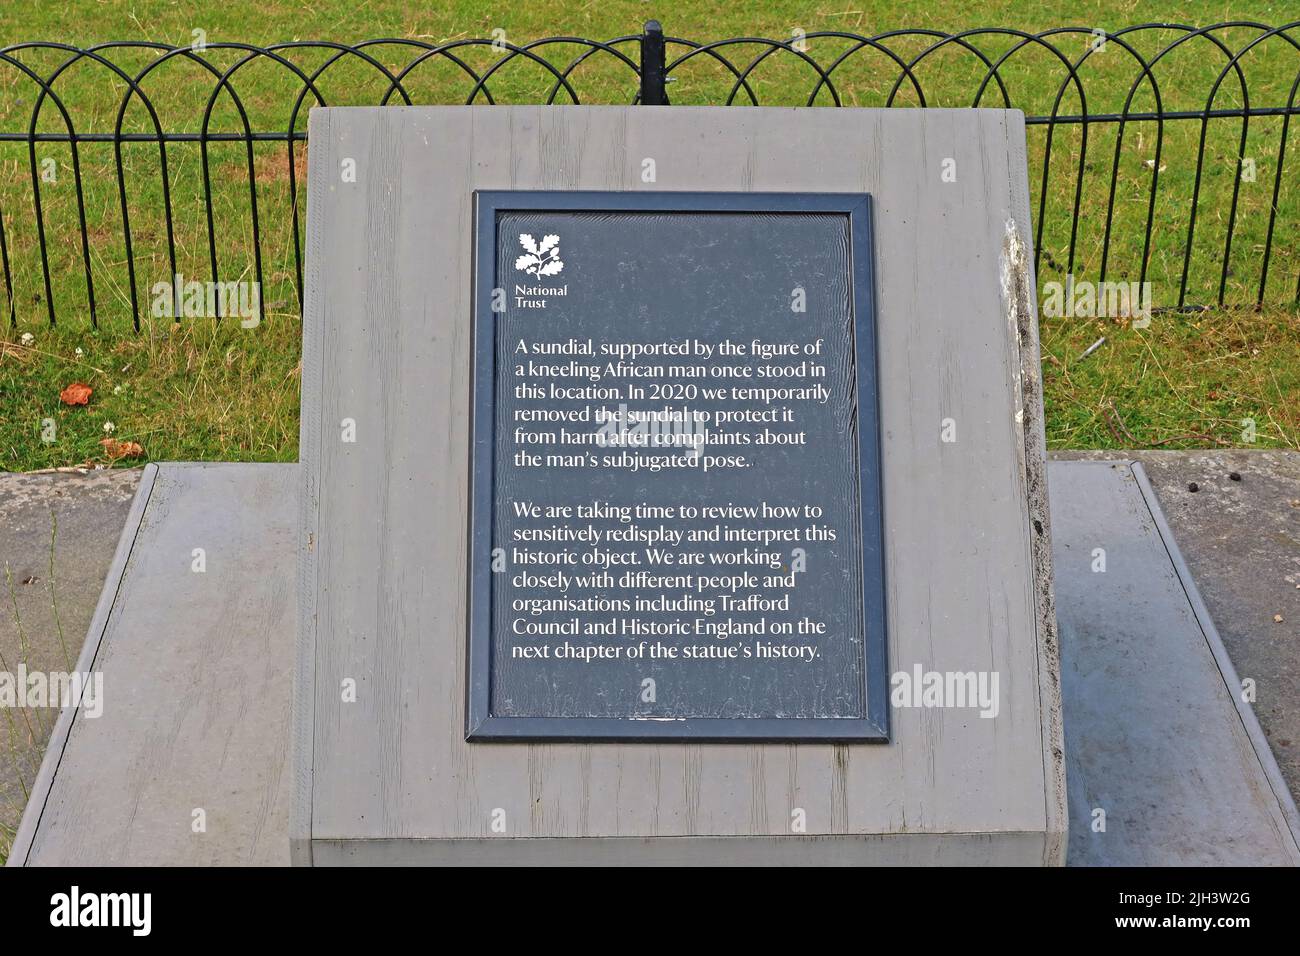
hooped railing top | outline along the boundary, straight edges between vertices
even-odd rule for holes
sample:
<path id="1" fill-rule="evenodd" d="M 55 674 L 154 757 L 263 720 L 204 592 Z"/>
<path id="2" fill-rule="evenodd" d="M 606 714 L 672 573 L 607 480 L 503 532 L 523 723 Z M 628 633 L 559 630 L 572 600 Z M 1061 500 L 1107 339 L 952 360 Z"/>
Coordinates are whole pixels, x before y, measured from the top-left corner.
<path id="1" fill-rule="evenodd" d="M 352 44 L 303 40 L 265 45 L 222 42 L 181 45 L 123 40 L 84 47 L 61 43 L 25 42 L 0 48 L 0 66 L 36 88 L 24 128 L 0 128 L 0 143 L 27 143 L 34 231 L 49 322 L 56 322 L 55 294 L 37 144 L 69 144 L 79 230 L 79 255 L 89 318 L 97 324 L 96 277 L 80 150 L 84 144 L 112 143 L 130 307 L 138 329 L 141 302 L 124 145 L 156 144 L 168 266 L 175 275 L 178 259 L 168 145 L 195 143 L 200 147 L 209 268 L 213 282 L 221 282 L 209 145 L 243 143 L 254 279 L 263 282 L 263 241 L 254 146 L 263 143 L 285 143 L 294 267 L 299 306 L 302 295 L 301 213 L 294 145 L 306 141 L 305 108 L 330 104 L 323 79 L 336 65 L 351 64 L 373 72 L 380 83 L 372 100 L 379 105 L 418 103 L 413 83 L 424 63 L 449 65 L 465 77 L 464 103 L 496 104 L 492 86 L 515 64 L 526 64 L 548 78 L 541 103 L 582 103 L 579 73 L 599 58 L 628 79 L 623 102 L 669 106 L 673 85 L 703 65 L 725 77 L 726 93 L 710 100 L 727 105 L 763 105 L 761 71 L 778 57 L 810 77 L 803 105 L 839 106 L 860 103 L 862 81 L 849 76 L 847 66 L 866 53 L 886 64 L 879 106 L 931 106 L 921 74 L 942 53 L 956 52 L 975 65 L 968 105 L 1018 108 L 1009 71 L 1029 51 L 1051 62 L 1058 78 L 1038 90 L 1052 100 L 1050 110 L 1027 111 L 1026 124 L 1043 130 L 1043 160 L 1037 184 L 1036 255 L 1043 256 L 1053 152 L 1059 128 L 1078 128 L 1078 143 L 1070 194 L 1069 242 L 1063 271 L 1072 275 L 1076 265 L 1090 127 L 1102 123 L 1116 130 L 1098 272 L 1103 283 L 1113 265 L 1112 250 L 1122 145 L 1129 124 L 1155 123 L 1154 154 L 1144 188 L 1146 213 L 1140 250 L 1123 271 L 1143 282 L 1148 279 L 1167 122 L 1200 122 L 1174 308 L 1186 309 L 1205 171 L 1207 134 L 1212 120 L 1237 121 L 1237 165 L 1244 161 L 1252 119 L 1282 118 L 1255 298 L 1257 306 L 1265 300 L 1283 196 L 1290 118 L 1300 110 L 1300 20 L 1276 26 L 1236 20 L 1202 27 L 1176 23 L 1147 23 L 1110 31 L 1064 26 L 1034 33 L 1006 28 L 982 28 L 953 33 L 907 28 L 868 35 L 839 30 L 811 32 L 780 40 L 749 36 L 702 42 L 665 34 L 656 20 L 640 32 L 603 41 L 560 35 L 517 44 L 503 38 L 463 38 L 441 43 L 409 38 L 374 39 Z M 199 122 L 184 130 L 167 129 L 147 89 L 165 63 L 191 63 L 212 78 Z M 110 129 L 78 129 L 62 78 L 85 65 L 100 69 L 123 90 Z M 256 63 L 271 63 L 288 77 L 286 123 L 273 129 L 254 123 L 236 85 L 241 75 Z M 1213 58 L 1203 104 L 1173 109 L 1158 77 L 1164 63 L 1194 45 Z M 1107 49 L 1116 49 L 1133 67 L 1120 108 L 1090 112 L 1084 70 Z M 1284 99 L 1254 103 L 1242 62 L 1265 47 L 1284 60 Z M 0 250 L 11 323 L 17 323 L 10 236 L 24 225 L 0 190 Z M 1228 200 L 1216 300 L 1225 305 L 1243 181 L 1237 176 Z M 234 115 L 238 129 L 213 129 L 217 116 Z M 395 51 L 410 51 L 404 65 L 386 65 Z M 128 116 L 144 116 L 144 129 L 128 128 Z M 42 71 L 33 61 L 51 57 L 57 65 Z M 129 69 L 123 62 L 142 55 L 148 61 Z M 301 62 L 306 53 L 321 59 L 311 67 Z M 1299 268 L 1292 299 L 1300 303 Z M 1145 41 L 1155 33 L 1162 39 L 1154 49 Z M 786 97 L 793 88 L 787 79 L 780 86 Z"/>

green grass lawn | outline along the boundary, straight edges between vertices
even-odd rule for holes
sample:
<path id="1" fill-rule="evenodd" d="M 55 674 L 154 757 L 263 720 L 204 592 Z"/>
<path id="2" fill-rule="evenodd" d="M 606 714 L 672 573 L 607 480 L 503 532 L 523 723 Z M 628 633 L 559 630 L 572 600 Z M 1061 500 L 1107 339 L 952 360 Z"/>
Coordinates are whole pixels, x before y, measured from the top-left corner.
<path id="1" fill-rule="evenodd" d="M 72 150 L 67 144 L 37 143 L 40 192 L 58 327 L 49 327 L 27 143 L 0 142 L 0 201 L 13 277 L 17 328 L 0 330 L 0 469 L 24 470 L 113 460 L 99 442 L 107 436 L 139 443 L 151 459 L 295 460 L 297 453 L 297 376 L 300 330 L 290 168 L 299 204 L 304 200 L 305 147 L 258 143 L 250 165 L 244 144 L 210 143 L 206 160 L 214 212 L 211 237 L 205 212 L 204 157 L 197 142 L 168 145 L 166 180 L 174 225 L 175 268 L 188 278 L 209 279 L 214 254 L 223 280 L 256 275 L 249 197 L 257 190 L 265 321 L 250 331 L 231 321 L 149 319 L 135 335 L 114 145 L 85 142 L 78 149 L 98 331 L 91 330 Z M 703 41 L 739 35 L 789 38 L 794 30 L 872 33 L 903 28 L 951 30 L 1009 25 L 1030 31 L 1065 25 L 1108 28 L 1161 20 L 1202 25 L 1231 18 L 1280 25 L 1300 11 L 1264 2 L 1042 2 L 1031 5 L 989 0 L 966 5 L 778 2 L 750 7 L 690 2 L 659 5 L 625 1 L 533 7 L 501 3 L 230 2 L 194 8 L 171 2 L 24 2 L 0 8 L 0 42 L 59 41 L 82 45 L 129 38 L 188 44 L 198 28 L 210 43 L 408 38 L 437 43 L 504 32 L 510 43 L 566 34 L 606 39 L 638 32 L 645 19 L 658 16 L 668 34 Z M 1243 419 L 1252 420 L 1258 445 L 1300 447 L 1300 318 L 1291 303 L 1300 266 L 1300 127 L 1290 130 L 1264 307 L 1156 314 L 1149 329 L 1133 330 L 1126 321 L 1046 318 L 1043 323 L 1048 438 L 1050 447 L 1188 447 L 1242 443 Z M 1046 197 L 1039 280 L 1099 279 L 1117 138 L 1112 125 L 1083 125 L 1057 128 L 1047 184 L 1039 180 L 1047 130 L 1030 129 L 1031 194 Z M 1165 123 L 1148 271 L 1159 306 L 1178 300 L 1201 123 Z M 1187 303 L 1215 305 L 1238 163 L 1239 119 L 1208 123 Z M 1225 297 L 1230 304 L 1255 302 L 1283 127 L 1280 116 L 1252 120 L 1244 154 L 1256 163 L 1255 181 L 1241 182 Z M 171 274 L 159 148 L 134 142 L 121 149 L 140 309 L 148 309 L 151 285 Z M 1137 280 L 1156 148 L 1156 125 L 1150 121 L 1128 123 L 1119 150 L 1107 279 Z M 165 130 L 197 131 L 213 87 L 213 76 L 179 58 L 142 80 Z M 80 131 L 112 132 L 126 85 L 84 60 L 61 75 L 55 87 Z M 1201 110 L 1226 59 L 1204 40 L 1162 58 L 1157 71 L 1165 110 Z M 255 130 L 287 129 L 297 84 L 286 70 L 263 60 L 241 68 L 233 84 Z M 1027 48 L 1001 69 L 1015 106 L 1047 114 L 1066 74 L 1048 51 Z M 954 47 L 925 60 L 917 71 L 930 105 L 970 105 L 984 67 Z M 1120 112 L 1137 73 L 1132 58 L 1113 42 L 1081 67 L 1089 112 Z M 1275 38 L 1243 61 L 1252 106 L 1284 104 L 1300 65 L 1296 49 Z M 863 50 L 833 74 L 842 102 L 882 106 L 899 72 L 882 54 Z M 752 76 L 752 87 L 764 105 L 803 104 L 816 78 L 798 58 L 786 53 L 768 57 Z M 606 54 L 575 69 L 572 80 L 584 103 L 628 103 L 636 89 L 631 73 Z M 331 104 L 377 103 L 386 86 L 375 69 L 347 57 L 325 72 L 318 85 Z M 700 57 L 675 70 L 669 93 L 675 103 L 721 103 L 734 81 L 724 69 Z M 431 60 L 412 71 L 405 84 L 418 103 L 463 102 L 472 84 L 447 60 Z M 17 68 L 0 63 L 0 131 L 26 131 L 37 89 Z M 493 77 L 491 89 L 498 102 L 536 102 L 552 88 L 551 74 L 520 59 Z M 212 132 L 241 130 L 230 96 L 213 105 Z M 63 407 L 58 392 L 74 380 L 95 390 L 87 407 Z M 827 38 L 810 41 L 808 55 L 829 64 L 851 41 Z M 395 71 L 411 61 L 412 47 L 373 47 L 373 57 Z M 25 50 L 16 57 L 46 75 L 67 55 Z M 125 131 L 151 132 L 149 113 L 136 100 L 125 113 Z M 1134 38 L 1148 58 L 1177 35 L 1168 31 Z M 1230 79 L 1213 102 L 1216 108 L 1240 107 L 1243 97 Z M 132 71 L 146 68 L 153 56 L 121 50 L 113 59 Z M 499 55 L 479 46 L 460 51 L 480 71 Z M 1057 41 L 1075 59 L 1085 54 L 1089 37 L 1081 33 Z M 974 41 L 991 58 L 1008 49 L 1010 39 L 985 36 Z M 308 72 L 324 63 L 325 51 L 286 54 Z M 904 56 L 920 52 L 929 41 L 917 36 L 890 42 Z M 46 104 L 37 130 L 63 131 L 58 111 Z M 547 48 L 546 57 L 566 65 L 580 50 L 572 46 Z M 223 69 L 237 62 L 233 51 L 208 50 L 207 59 Z M 1132 110 L 1154 110 L 1154 97 L 1145 86 L 1133 97 Z M 1060 103 L 1064 115 L 1083 111 L 1072 89 Z M 1254 33 L 1240 27 L 1223 37 L 1234 49 Z M 756 46 L 729 52 L 742 65 L 764 49 Z M 904 85 L 897 102 L 916 106 L 916 96 Z M 1077 231 L 1072 232 L 1075 189 L 1081 190 Z M 1083 359 L 1083 351 L 1104 335 L 1106 343 Z M 1002 105 L 991 87 L 982 102 Z"/>

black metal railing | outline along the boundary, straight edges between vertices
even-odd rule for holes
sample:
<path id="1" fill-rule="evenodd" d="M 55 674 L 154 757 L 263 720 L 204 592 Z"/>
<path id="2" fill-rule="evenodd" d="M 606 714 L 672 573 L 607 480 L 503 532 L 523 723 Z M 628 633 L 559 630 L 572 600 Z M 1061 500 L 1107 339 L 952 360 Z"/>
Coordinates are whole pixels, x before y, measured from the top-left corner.
<path id="1" fill-rule="evenodd" d="M 517 102 L 928 107 L 940 104 L 1024 109 L 1029 129 L 1039 274 L 1153 283 L 1159 308 L 1172 309 L 1300 303 L 1300 198 L 1288 190 L 1289 127 L 1300 88 L 1300 21 L 1276 27 L 1241 20 L 1204 27 L 1163 23 L 1106 31 L 1071 26 L 1035 33 L 993 27 L 968 31 L 900 30 L 873 35 L 823 30 L 779 40 L 746 36 L 703 43 L 668 35 L 652 20 L 643 32 L 602 41 L 557 36 L 515 45 L 503 36 L 442 42 L 390 37 L 348 45 L 305 40 L 262 46 L 197 39 L 187 46 L 131 41 L 81 47 L 44 41 L 0 48 L 0 170 L 0 257 L 11 324 L 74 309 L 96 327 L 105 313 L 126 313 L 138 330 L 153 279 L 200 268 L 214 284 L 247 275 L 263 290 L 263 306 L 293 312 L 302 306 L 305 120 L 310 105 Z"/>

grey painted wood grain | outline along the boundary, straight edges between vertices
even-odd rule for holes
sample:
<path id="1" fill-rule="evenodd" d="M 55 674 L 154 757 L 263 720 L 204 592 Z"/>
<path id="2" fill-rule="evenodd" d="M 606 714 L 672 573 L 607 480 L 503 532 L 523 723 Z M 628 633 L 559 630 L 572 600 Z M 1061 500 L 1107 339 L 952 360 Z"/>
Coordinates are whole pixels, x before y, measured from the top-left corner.
<path id="1" fill-rule="evenodd" d="M 384 866 L 448 865 L 467 866 L 535 866 L 574 865 L 617 866 L 633 861 L 644 866 L 960 866 L 976 861 L 988 866 L 1022 866 L 1040 859 L 1043 838 L 1041 833 L 1008 832 L 972 834 L 910 834 L 905 840 L 889 834 L 863 834 L 824 836 L 605 838 L 466 839 L 318 841 L 314 851 L 319 865 Z"/>
<path id="2" fill-rule="evenodd" d="M 1010 335 L 1019 353 L 1019 378 L 1014 419 L 1025 454 L 1022 494 L 1027 506 L 1030 529 L 1029 560 L 1037 621 L 1037 681 L 1041 696 L 1040 713 L 1047 831 L 1044 859 L 1059 866 L 1066 862 L 1068 831 L 1063 715 L 1064 708 L 1060 672 L 1060 650 L 1054 602 L 1053 557 L 1047 471 L 1044 405 L 1034 259 L 1028 238 L 1031 219 L 1027 177 L 1016 172 L 1028 169 L 1023 113 L 1010 112 L 1005 128 L 1005 142 L 1009 163 L 1012 218 L 1005 223 L 1002 257 L 1002 285 Z"/>
<path id="3" fill-rule="evenodd" d="M 14 855 L 30 865 L 215 865 L 288 863 L 287 833 L 290 795 L 287 748 L 295 607 L 294 573 L 287 559 L 295 542 L 295 496 L 298 469 L 295 465 L 167 464 L 147 468 L 78 667 L 103 672 L 103 714 L 94 718 L 66 709 L 42 770 L 43 789 L 34 796 L 24 820 L 25 844 Z M 197 574 L 191 567 L 193 548 L 205 550 L 206 570 Z M 205 810 L 206 833 L 192 832 L 192 811 Z"/>
<path id="4" fill-rule="evenodd" d="M 316 650 L 315 643 L 317 590 L 315 585 L 317 572 L 316 544 L 319 468 L 309 467 L 299 469 L 297 564 L 298 619 L 294 637 L 293 707 L 290 728 L 291 771 L 293 780 L 289 827 L 290 858 L 294 865 L 311 865 L 311 810 Z M 324 263 L 320 239 L 329 232 L 329 192 L 333 184 L 325 165 L 327 150 L 309 152 L 304 313 L 325 316 L 329 303 L 322 298 L 321 270 Z M 321 441 L 320 360 L 320 323 L 304 322 L 300 412 L 300 461 L 319 462 Z M 329 116 L 323 113 L 319 123 L 328 139 Z"/>
<path id="5" fill-rule="evenodd" d="M 491 813 L 501 808 L 511 837 L 653 837 L 777 835 L 789 833 L 792 808 L 805 809 L 810 834 L 1031 833 L 1036 861 L 1059 861 L 1063 794 L 1050 780 L 1059 758 L 1050 734 L 1059 721 L 1050 648 L 1040 641 L 1045 555 L 1034 539 L 1030 498 L 1041 493 L 1025 462 L 1042 415 L 1026 415 L 1025 355 L 1004 286 L 1003 253 L 1009 230 L 1029 249 L 1022 119 L 1009 112 L 658 108 L 433 108 L 313 110 L 309 234 L 310 275 L 304 364 L 302 576 L 301 699 L 296 833 L 313 841 L 492 838 Z M 471 196 L 476 189 L 867 191 L 874 194 L 890 669 L 998 670 L 1004 696 L 998 718 L 982 720 L 969 711 L 896 710 L 888 746 L 467 744 L 463 741 Z M 340 181 L 342 159 L 357 160 L 358 182 Z M 956 419 L 958 441 L 940 442 L 941 421 Z M 942 160 L 956 159 L 957 183 L 941 182 Z M 344 678 L 357 681 L 359 701 L 341 702 Z M 357 442 L 340 441 L 340 422 L 355 419 Z M 642 159 L 656 161 L 657 182 L 641 182 Z"/>

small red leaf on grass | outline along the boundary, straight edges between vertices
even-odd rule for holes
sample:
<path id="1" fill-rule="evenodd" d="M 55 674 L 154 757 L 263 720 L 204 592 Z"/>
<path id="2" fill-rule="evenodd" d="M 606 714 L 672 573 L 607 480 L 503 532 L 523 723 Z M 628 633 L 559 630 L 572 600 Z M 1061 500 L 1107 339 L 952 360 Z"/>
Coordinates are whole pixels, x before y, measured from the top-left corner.
<path id="1" fill-rule="evenodd" d="M 80 382 L 73 382 L 64 388 L 60 393 L 60 399 L 66 406 L 87 405 L 93 391 L 90 386 Z"/>
<path id="2" fill-rule="evenodd" d="M 132 441 L 125 442 L 109 437 L 100 440 L 100 444 L 104 448 L 106 456 L 113 461 L 125 458 L 136 458 L 143 457 L 144 451 L 139 443 Z"/>

